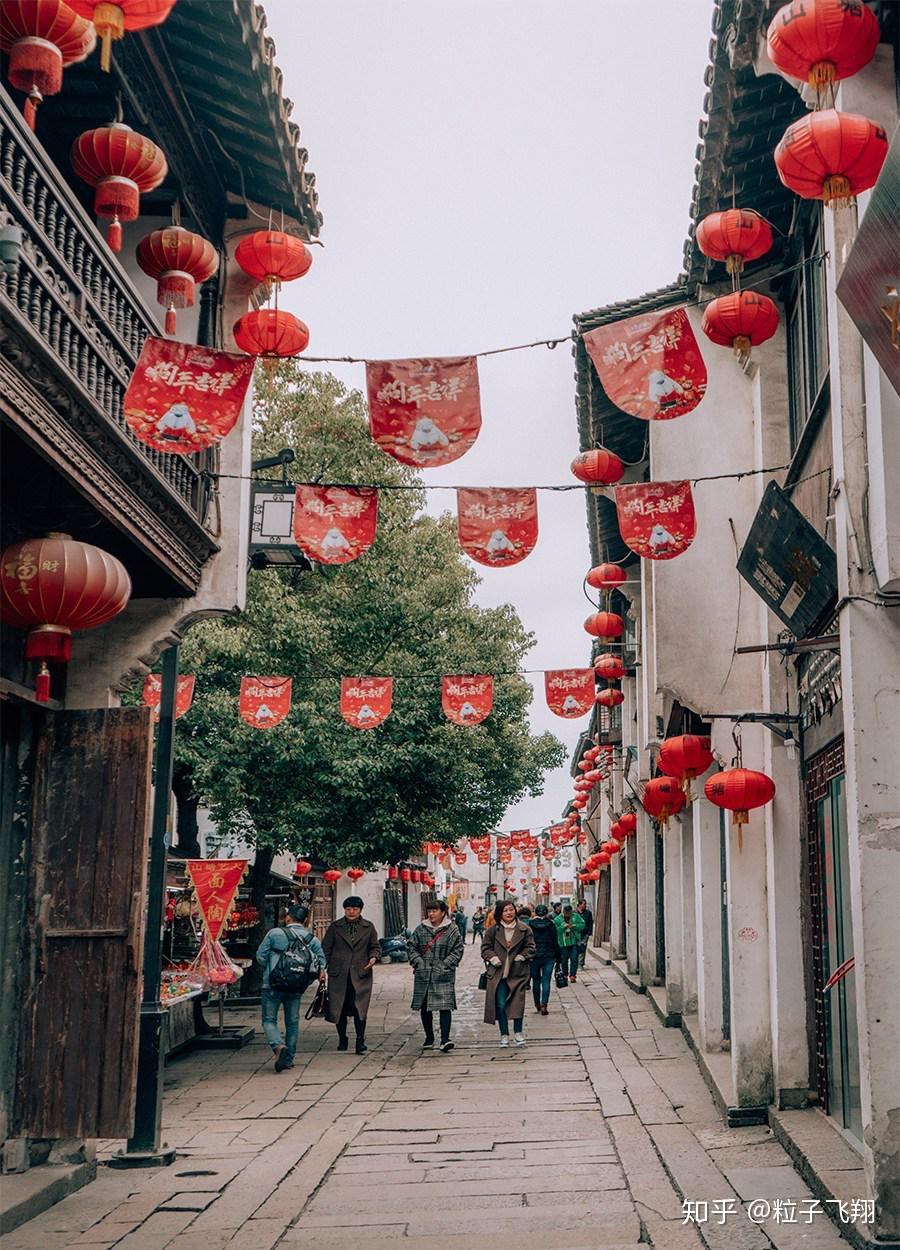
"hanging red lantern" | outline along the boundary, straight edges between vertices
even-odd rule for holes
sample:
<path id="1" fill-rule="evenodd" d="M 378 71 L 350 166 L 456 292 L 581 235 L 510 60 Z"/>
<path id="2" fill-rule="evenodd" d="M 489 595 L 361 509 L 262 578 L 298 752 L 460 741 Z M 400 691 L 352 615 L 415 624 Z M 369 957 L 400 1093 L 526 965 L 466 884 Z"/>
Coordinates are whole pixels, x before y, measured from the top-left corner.
<path id="1" fill-rule="evenodd" d="M 301 859 L 296 862 L 295 869 L 295 875 L 302 877 L 308 875 L 312 868 L 312 864 L 308 861 Z"/>
<path id="2" fill-rule="evenodd" d="M 269 229 L 256 231 L 240 240 L 235 251 L 235 259 L 240 267 L 252 278 L 278 287 L 282 282 L 298 279 L 307 273 L 312 263 L 312 254 L 300 239 L 283 231 Z"/>
<path id="3" fill-rule="evenodd" d="M 661 829 L 666 829 L 670 817 L 681 811 L 685 804 L 685 798 L 683 792 L 674 779 L 667 777 L 658 777 L 646 782 L 641 800 L 645 812 L 660 823 Z"/>
<path id="4" fill-rule="evenodd" d="M 588 585 L 595 589 L 608 590 L 621 585 L 627 580 L 627 574 L 624 568 L 618 565 L 610 563 L 604 563 L 590 569 L 585 578 Z"/>
<path id="5" fill-rule="evenodd" d="M 571 471 L 576 478 L 585 483 L 594 486 L 612 485 L 620 481 L 624 474 L 625 466 L 619 457 L 603 448 L 596 448 L 581 453 L 571 462 Z"/>
<path id="6" fill-rule="evenodd" d="M 588 834 L 579 831 L 576 838 L 577 845 L 586 845 L 588 841 Z"/>
<path id="7" fill-rule="evenodd" d="M 97 547 L 74 540 L 66 534 L 50 533 L 46 537 L 19 542 L 7 548 L 0 557 L 0 619 L 10 625 L 29 630 L 26 645 L 26 659 L 38 661 L 40 666 L 35 688 L 37 700 L 45 703 L 49 697 L 50 677 L 47 661 L 65 663 L 71 658 L 72 631 L 95 628 L 113 619 L 127 606 L 132 590 L 130 576 L 120 561 Z"/>
<path id="8" fill-rule="evenodd" d="M 161 24 L 168 16 L 176 0 L 116 0 L 115 4 L 102 0 L 68 0 L 69 4 L 78 14 L 92 22 L 101 41 L 101 70 L 109 72 L 111 57 L 111 43 L 122 39 L 126 31 L 142 30 Z"/>
<path id="9" fill-rule="evenodd" d="M 709 768 L 714 758 L 711 750 L 709 737 L 689 734 L 664 740 L 660 748 L 658 763 L 660 771 L 681 781 L 687 803 L 691 801 L 691 780 L 699 776 Z"/>
<path id="10" fill-rule="evenodd" d="M 611 861 L 611 857 L 609 853 L 601 850 L 596 856 L 598 867 L 607 866 Z"/>
<path id="11" fill-rule="evenodd" d="M 136 220 L 139 214 L 140 195 L 152 190 L 162 183 L 167 173 L 167 160 L 158 145 L 119 121 L 83 133 L 76 139 L 71 151 L 71 160 L 75 174 L 95 188 L 94 212 L 98 217 L 111 219 L 106 238 L 112 251 L 121 251 L 122 234 L 121 223 Z"/>
<path id="12" fill-rule="evenodd" d="M 626 668 L 621 658 L 611 652 L 598 656 L 594 663 L 594 669 L 597 676 L 608 681 L 619 681 L 626 675 Z M 596 759 L 596 755 L 592 758 Z"/>
<path id="13" fill-rule="evenodd" d="M 45 96 L 58 93 L 62 88 L 63 70 L 66 66 L 84 60 L 95 47 L 95 33 L 91 25 L 62 0 L 4 0 L 0 7 L 0 50 L 9 57 L 8 79 L 12 87 L 27 94 L 23 115 L 29 127 L 35 130 L 36 110 Z"/>
<path id="14" fill-rule="evenodd" d="M 885 129 L 865 117 L 829 109 L 808 114 L 789 126 L 775 150 L 774 157 L 778 175 L 782 183 L 803 199 L 823 199 L 826 205 L 842 208 L 852 204 L 856 195 L 875 185 L 888 151 L 888 143 Z"/>
<path id="15" fill-rule="evenodd" d="M 738 847 L 742 849 L 743 827 L 749 820 L 749 810 L 765 805 L 774 798 L 776 790 L 773 780 L 764 773 L 739 766 L 713 775 L 705 784 L 704 791 L 707 799 L 714 805 L 733 812 L 733 823 L 738 826 Z"/>
<path id="16" fill-rule="evenodd" d="M 195 301 L 195 288 L 213 276 L 218 266 L 218 254 L 210 242 L 180 226 L 174 225 L 153 232 L 140 241 L 136 250 L 137 261 L 143 272 L 157 281 L 157 302 L 166 309 L 165 333 L 172 336 L 176 331 L 176 310 L 192 307 Z"/>
<path id="17" fill-rule="evenodd" d="M 387 872 L 387 878 L 392 881 L 397 880 L 399 876 L 399 869 L 395 866 L 389 866 Z"/>
<path id="18" fill-rule="evenodd" d="M 609 836 L 612 841 L 618 842 L 623 837 L 621 827 L 618 821 L 616 821 L 611 824 L 609 832 Z"/>
<path id="19" fill-rule="evenodd" d="M 624 701 L 624 693 L 619 689 L 611 686 L 603 690 L 598 691 L 595 698 L 596 703 L 601 706 L 609 708 L 615 707 L 621 705 Z"/>
<path id="20" fill-rule="evenodd" d="M 624 632 L 624 620 L 620 615 L 610 612 L 597 612 L 588 617 L 584 623 L 584 628 L 589 635 L 606 639 L 620 637 Z"/>
<path id="21" fill-rule="evenodd" d="M 809 83 L 818 90 L 853 75 L 869 63 L 876 51 L 880 38 L 879 21 L 862 0 L 793 0 L 777 12 L 768 29 L 767 41 L 769 58 L 783 73 Z"/>
<path id="22" fill-rule="evenodd" d="M 251 355 L 277 359 L 296 356 L 308 346 L 310 336 L 308 327 L 291 313 L 278 309 L 262 309 L 244 314 L 234 325 L 233 332 L 236 343 L 241 350 Z"/>
<path id="23" fill-rule="evenodd" d="M 595 745 L 584 752 L 584 759 L 591 761 L 595 761 L 600 753 L 601 748 L 599 746 Z"/>
<path id="24" fill-rule="evenodd" d="M 332 885 L 339 881 L 342 875 L 341 870 L 335 869 L 326 869 L 323 873 L 323 879 L 328 883 Z"/>
<path id="25" fill-rule="evenodd" d="M 711 213 L 698 223 L 696 230 L 696 242 L 701 252 L 712 259 L 725 262 L 727 274 L 742 274 L 746 262 L 757 259 L 769 251 L 773 243 L 772 229 L 768 221 L 753 210 L 732 208 L 724 211 Z"/>
<path id="26" fill-rule="evenodd" d="M 347 877 L 354 883 L 361 879 L 365 874 L 364 870 L 357 868 L 352 868 L 347 871 Z"/>
<path id="27" fill-rule="evenodd" d="M 776 331 L 779 321 L 778 311 L 772 300 L 756 291 L 747 290 L 734 292 L 714 299 L 706 306 L 701 323 L 701 329 L 711 341 L 719 345 L 732 347 L 735 354 L 740 356 L 749 354 L 752 346 L 757 346 L 771 338 Z"/>
<path id="28" fill-rule="evenodd" d="M 572 800 L 572 806 L 581 811 L 586 806 L 588 801 L 585 796 L 580 795 Z"/>
<path id="29" fill-rule="evenodd" d="M 637 827 L 637 815 L 633 812 L 625 812 L 619 819 L 617 823 L 621 835 L 626 838 L 635 835 Z"/>
<path id="30" fill-rule="evenodd" d="M 411 872 L 411 879 L 412 883 L 416 884 L 420 884 L 422 879 L 422 875 L 421 870 L 417 869 L 413 869 Z"/>

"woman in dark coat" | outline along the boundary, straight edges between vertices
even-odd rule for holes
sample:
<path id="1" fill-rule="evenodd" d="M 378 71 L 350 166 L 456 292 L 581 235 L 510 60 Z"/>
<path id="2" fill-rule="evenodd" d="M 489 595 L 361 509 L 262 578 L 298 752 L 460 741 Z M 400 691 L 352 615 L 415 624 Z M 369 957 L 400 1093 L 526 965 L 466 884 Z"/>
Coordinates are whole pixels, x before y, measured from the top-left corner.
<path id="1" fill-rule="evenodd" d="M 439 1012 L 440 1050 L 446 1052 L 454 1049 L 454 1043 L 450 1040 L 451 1012 L 456 1009 L 455 984 L 455 971 L 463 956 L 464 944 L 458 925 L 449 919 L 447 905 L 441 900 L 428 906 L 428 920 L 419 925 L 413 934 L 409 944 L 409 961 L 415 972 L 411 1008 L 420 1010 L 425 1037 L 422 1049 L 432 1049 L 435 1043 L 433 1013 Z"/>
<path id="2" fill-rule="evenodd" d="M 365 1025 L 373 981 L 372 971 L 381 950 L 373 923 L 362 919 L 363 900 L 353 895 L 344 900 L 344 916 L 330 925 L 322 941 L 322 947 L 327 959 L 328 993 L 325 1018 L 337 1026 L 339 1051 L 348 1050 L 347 1019 L 352 1014 L 355 1025 L 357 1054 L 366 1054 Z"/>
<path id="3" fill-rule="evenodd" d="M 535 952 L 531 962 L 532 989 L 535 1008 L 540 1014 L 547 1015 L 553 970 L 560 958 L 560 951 L 555 923 L 549 918 L 547 905 L 541 904 L 536 907 L 535 915 L 530 924 L 536 943 Z"/>
<path id="4" fill-rule="evenodd" d="M 522 1030 L 527 988 L 530 974 L 530 962 L 535 950 L 535 939 L 530 926 L 518 920 L 515 901 L 499 901 L 494 911 L 495 923 L 486 931 L 482 941 L 481 954 L 486 964 L 487 982 L 484 1021 L 491 1024 L 498 1023 L 501 1047 L 509 1046 L 509 1022 L 512 1020 L 515 1044 L 520 1046 L 525 1044 Z"/>

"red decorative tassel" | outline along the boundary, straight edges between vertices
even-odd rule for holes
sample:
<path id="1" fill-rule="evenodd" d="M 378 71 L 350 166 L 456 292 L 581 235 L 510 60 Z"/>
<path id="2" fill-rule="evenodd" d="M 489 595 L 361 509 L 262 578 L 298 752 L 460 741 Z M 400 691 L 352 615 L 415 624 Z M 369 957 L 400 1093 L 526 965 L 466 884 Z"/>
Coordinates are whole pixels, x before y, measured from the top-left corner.
<path id="1" fill-rule="evenodd" d="M 41 665 L 35 680 L 35 696 L 37 701 L 43 703 L 48 702 L 50 695 L 50 673 L 46 661 Z"/>
<path id="2" fill-rule="evenodd" d="M 177 325 L 176 313 L 175 309 L 171 307 L 167 309 L 165 317 L 165 333 L 168 335 L 173 335 L 176 333 Z"/>
<path id="3" fill-rule="evenodd" d="M 25 122 L 32 131 L 36 131 L 36 116 L 37 106 L 41 100 L 40 94 L 36 97 L 32 96 L 28 96 L 25 101 L 23 109 L 23 114 Z"/>
<path id="4" fill-rule="evenodd" d="M 120 253 L 122 246 L 122 226 L 117 216 L 111 222 L 107 231 L 107 240 L 110 248 L 113 252 Z"/>

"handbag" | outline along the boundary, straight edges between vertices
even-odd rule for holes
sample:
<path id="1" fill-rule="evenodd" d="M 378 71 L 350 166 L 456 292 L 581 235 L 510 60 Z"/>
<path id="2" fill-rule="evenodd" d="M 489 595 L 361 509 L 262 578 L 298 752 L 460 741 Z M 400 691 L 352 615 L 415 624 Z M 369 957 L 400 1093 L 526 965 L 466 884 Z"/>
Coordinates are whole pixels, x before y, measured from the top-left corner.
<path id="1" fill-rule="evenodd" d="M 555 975 L 555 984 L 558 989 L 561 989 L 567 987 L 569 982 L 568 977 L 558 966 Z"/>
<path id="2" fill-rule="evenodd" d="M 325 1016 L 327 1001 L 327 987 L 325 981 L 319 981 L 316 993 L 306 1010 L 305 1015 L 305 1020 L 310 1020 L 314 1018 L 321 1018 Z"/>
<path id="3" fill-rule="evenodd" d="M 480 974 L 477 985 L 478 989 L 482 991 L 485 991 L 487 987 L 487 974 L 486 970 Z"/>

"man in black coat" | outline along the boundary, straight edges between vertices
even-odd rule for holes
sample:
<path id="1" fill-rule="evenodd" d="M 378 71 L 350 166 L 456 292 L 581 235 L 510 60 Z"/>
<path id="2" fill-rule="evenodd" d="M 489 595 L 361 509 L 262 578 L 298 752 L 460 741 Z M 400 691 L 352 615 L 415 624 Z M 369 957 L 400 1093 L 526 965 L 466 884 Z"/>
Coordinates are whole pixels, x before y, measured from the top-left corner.
<path id="1" fill-rule="evenodd" d="M 534 916 L 529 923 L 535 938 L 535 952 L 531 960 L 531 978 L 534 1003 L 536 1011 L 547 1016 L 553 970 L 559 960 L 560 954 L 556 925 L 550 918 L 547 905 L 541 904 L 536 907 Z"/>
<path id="2" fill-rule="evenodd" d="M 593 930 L 593 914 L 587 904 L 586 900 L 582 899 L 577 903 L 577 910 L 584 922 L 584 926 L 578 946 L 578 953 L 579 967 L 584 969 L 586 961 L 586 952 Z"/>

